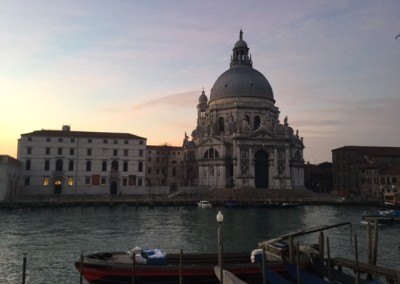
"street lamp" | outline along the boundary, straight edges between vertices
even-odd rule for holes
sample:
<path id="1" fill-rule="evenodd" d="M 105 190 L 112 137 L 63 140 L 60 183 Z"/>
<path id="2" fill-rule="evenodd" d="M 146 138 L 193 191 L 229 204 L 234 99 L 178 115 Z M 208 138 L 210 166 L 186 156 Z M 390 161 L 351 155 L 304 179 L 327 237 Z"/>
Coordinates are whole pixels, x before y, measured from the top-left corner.
<path id="1" fill-rule="evenodd" d="M 223 283 L 223 240 L 221 228 L 221 225 L 223 222 L 224 217 L 220 210 L 219 212 L 218 210 L 218 214 L 216 215 L 216 219 L 218 223 L 218 265 L 220 269 L 220 283 Z"/>

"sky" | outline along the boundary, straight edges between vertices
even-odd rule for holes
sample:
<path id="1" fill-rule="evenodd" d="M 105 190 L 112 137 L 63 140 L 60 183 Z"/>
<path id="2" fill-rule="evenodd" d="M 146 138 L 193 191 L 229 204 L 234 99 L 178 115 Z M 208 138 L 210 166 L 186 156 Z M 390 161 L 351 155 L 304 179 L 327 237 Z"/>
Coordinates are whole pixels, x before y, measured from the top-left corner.
<path id="1" fill-rule="evenodd" d="M 394 39 L 400 32 L 400 0 L 373 1 L 369 0 L 340 1 L 310 0 L 256 1 L 214 0 L 190 1 L 166 0 L 138 1 L 129 0 L 111 1 L 92 0 L 44 1 L 3 0 L 0 4 L 0 153 L 17 157 L 17 142 L 21 134 L 43 129 L 61 130 L 63 125 L 71 125 L 71 130 L 130 133 L 147 138 L 147 144 L 181 146 L 186 132 L 190 134 L 196 126 L 198 99 L 203 89 L 208 97 L 217 78 L 228 69 L 233 46 L 239 38 L 239 31 L 243 29 L 243 38 L 249 46 L 254 68 L 263 73 L 272 86 L 281 121 L 287 115 L 289 125 L 305 139 L 304 160 L 311 163 L 331 161 L 331 150 L 348 145 L 369 146 L 400 146 L 400 38 Z"/>

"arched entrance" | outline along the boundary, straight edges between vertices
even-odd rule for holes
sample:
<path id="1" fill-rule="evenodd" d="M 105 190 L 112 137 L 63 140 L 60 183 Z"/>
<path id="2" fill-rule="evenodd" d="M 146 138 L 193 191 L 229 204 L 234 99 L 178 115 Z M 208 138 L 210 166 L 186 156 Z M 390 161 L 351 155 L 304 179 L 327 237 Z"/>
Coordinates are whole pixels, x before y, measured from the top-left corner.
<path id="1" fill-rule="evenodd" d="M 269 156 L 265 151 L 261 150 L 260 150 L 255 153 L 255 187 L 258 188 L 268 188 L 268 178 L 269 180 L 268 172 L 269 168 L 268 164 Z"/>
<path id="2" fill-rule="evenodd" d="M 118 190 L 118 185 L 116 181 L 114 181 L 110 183 L 110 194 L 112 195 L 116 195 Z"/>
<path id="3" fill-rule="evenodd" d="M 57 194 L 61 194 L 62 190 L 62 180 L 57 179 L 54 184 L 54 193 Z"/>

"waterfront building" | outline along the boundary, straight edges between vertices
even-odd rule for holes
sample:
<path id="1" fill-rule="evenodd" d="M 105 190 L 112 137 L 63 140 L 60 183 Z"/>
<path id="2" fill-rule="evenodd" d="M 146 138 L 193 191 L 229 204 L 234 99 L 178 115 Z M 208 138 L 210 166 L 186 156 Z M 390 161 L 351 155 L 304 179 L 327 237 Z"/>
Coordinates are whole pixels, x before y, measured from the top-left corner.
<path id="1" fill-rule="evenodd" d="M 349 195 L 361 195 L 367 197 L 380 197 L 386 193 L 395 193 L 400 191 L 399 185 L 400 171 L 400 147 L 382 147 L 348 146 L 343 147 L 332 150 L 332 158 L 333 190 L 340 195 L 348 196 Z"/>
<path id="2" fill-rule="evenodd" d="M 183 151 L 182 147 L 166 145 L 154 146 L 156 145 L 148 145 L 146 149 L 146 186 L 169 186 L 170 190 L 173 191 L 177 190 L 179 186 L 183 185 Z"/>
<path id="3" fill-rule="evenodd" d="M 20 171 L 21 163 L 16 159 L 10 156 L 6 155 L 0 155 L 0 201 L 7 201 L 11 202 L 17 194 L 18 187 L 18 183 L 20 178 Z"/>
<path id="4" fill-rule="evenodd" d="M 22 134 L 18 142 L 18 160 L 22 163 L 21 174 L 21 194 L 31 194 L 35 195 L 46 194 L 119 194 L 123 193 L 134 194 L 139 191 L 145 184 L 145 162 L 146 138 L 126 133 L 91 132 L 85 131 L 72 131 L 69 126 L 63 126 L 62 130 L 40 130 Z"/>
<path id="5" fill-rule="evenodd" d="M 183 143 L 185 154 L 185 185 L 191 185 L 196 184 L 210 188 L 253 188 L 276 189 L 304 189 L 304 166 L 303 151 L 304 147 L 303 138 L 299 136 L 298 130 L 294 131 L 289 125 L 287 116 L 281 122 L 279 109 L 275 104 L 274 94 L 270 84 L 263 74 L 253 68 L 253 63 L 247 43 L 243 39 L 243 34 L 240 30 L 239 39 L 234 46 L 229 69 L 222 74 L 215 82 L 208 97 L 203 89 L 197 104 L 197 125 L 192 134 L 192 140 L 186 135 Z"/>

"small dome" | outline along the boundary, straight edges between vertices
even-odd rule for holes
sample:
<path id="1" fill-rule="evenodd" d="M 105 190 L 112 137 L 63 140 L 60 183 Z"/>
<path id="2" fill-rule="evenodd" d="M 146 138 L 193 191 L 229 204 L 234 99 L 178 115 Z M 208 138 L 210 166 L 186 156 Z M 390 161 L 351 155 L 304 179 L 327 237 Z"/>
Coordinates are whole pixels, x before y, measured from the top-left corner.
<path id="1" fill-rule="evenodd" d="M 237 41 L 234 47 L 235 48 L 246 48 L 248 47 L 246 42 L 243 40 L 241 39 Z"/>
<path id="2" fill-rule="evenodd" d="M 204 90 L 203 89 L 202 93 L 199 98 L 199 102 L 202 103 L 207 103 L 208 99 L 206 95 L 205 94 Z"/>

